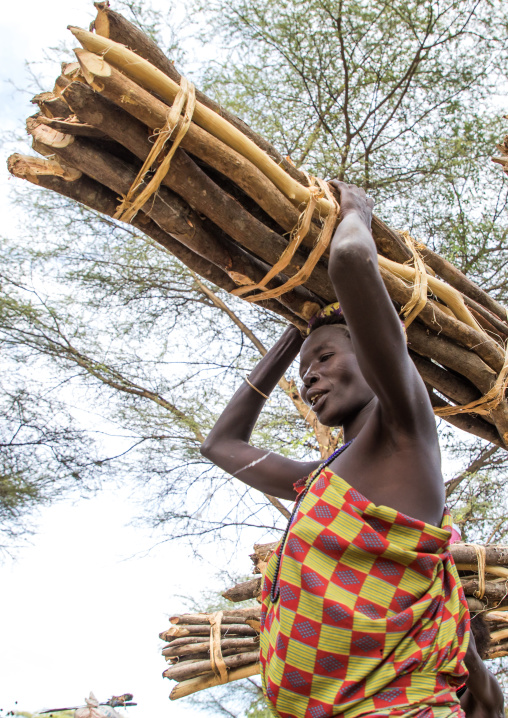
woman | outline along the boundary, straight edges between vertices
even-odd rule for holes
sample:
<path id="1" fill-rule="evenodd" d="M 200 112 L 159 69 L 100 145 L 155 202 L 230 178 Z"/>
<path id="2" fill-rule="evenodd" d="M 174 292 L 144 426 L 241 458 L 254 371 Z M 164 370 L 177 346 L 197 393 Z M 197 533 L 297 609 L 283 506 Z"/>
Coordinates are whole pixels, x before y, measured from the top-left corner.
<path id="1" fill-rule="evenodd" d="M 320 718 L 328 716 L 393 715 L 462 715 L 455 691 L 467 679 L 463 661 L 467 649 L 469 620 L 465 600 L 448 548 L 452 523 L 444 505 L 445 497 L 435 419 L 425 386 L 408 354 L 403 328 L 379 273 L 376 248 L 370 232 L 373 203 L 360 188 L 334 181 L 330 184 L 340 193 L 341 221 L 330 245 L 329 272 L 341 309 L 315 322 L 307 339 L 291 325 L 237 391 L 201 448 L 203 455 L 234 476 L 265 493 L 293 501 L 300 492 L 293 518 L 280 547 L 267 566 L 263 594 L 261 653 L 263 687 L 275 715 Z M 343 427 L 345 445 L 325 463 L 294 461 L 249 445 L 249 439 L 264 402 L 300 350 L 301 395 L 324 425 Z"/>

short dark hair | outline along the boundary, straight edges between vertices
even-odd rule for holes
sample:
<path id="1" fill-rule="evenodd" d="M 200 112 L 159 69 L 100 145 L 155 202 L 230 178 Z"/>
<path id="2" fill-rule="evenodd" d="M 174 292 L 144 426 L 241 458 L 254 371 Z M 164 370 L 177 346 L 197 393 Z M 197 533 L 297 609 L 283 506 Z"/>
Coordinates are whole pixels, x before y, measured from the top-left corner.
<path id="1" fill-rule="evenodd" d="M 323 326 L 329 326 L 334 325 L 339 326 L 343 328 L 344 332 L 348 338 L 351 338 L 350 332 L 343 315 L 332 314 L 332 315 L 320 317 L 315 320 L 311 327 L 309 331 L 309 335 L 313 333 L 317 329 Z"/>

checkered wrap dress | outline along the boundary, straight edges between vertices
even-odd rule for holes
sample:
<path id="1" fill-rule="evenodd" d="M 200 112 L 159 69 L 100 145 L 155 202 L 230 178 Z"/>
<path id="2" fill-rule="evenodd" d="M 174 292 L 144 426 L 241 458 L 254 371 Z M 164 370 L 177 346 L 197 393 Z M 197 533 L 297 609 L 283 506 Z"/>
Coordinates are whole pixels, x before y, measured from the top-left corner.
<path id="1" fill-rule="evenodd" d="M 281 545 L 268 562 L 263 589 L 261 617 L 261 673 L 264 691 L 274 715 L 284 718 L 313 718 L 371 716 L 414 716 L 420 718 L 463 716 L 455 692 L 468 676 L 463 662 L 469 639 L 469 611 L 448 546 L 453 522 L 447 510 L 440 527 L 434 527 L 385 506 L 376 506 L 330 470 L 324 467 L 311 483 L 295 515 L 282 547 L 279 575 L 276 575 Z"/>

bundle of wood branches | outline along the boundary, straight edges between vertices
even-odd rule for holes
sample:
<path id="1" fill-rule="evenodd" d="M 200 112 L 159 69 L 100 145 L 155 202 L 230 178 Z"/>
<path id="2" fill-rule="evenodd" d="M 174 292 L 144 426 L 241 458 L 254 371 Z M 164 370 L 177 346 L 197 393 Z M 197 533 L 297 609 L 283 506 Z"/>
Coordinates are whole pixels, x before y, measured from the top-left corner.
<path id="1" fill-rule="evenodd" d="M 166 659 L 171 665 L 162 675 L 176 681 L 178 685 L 171 691 L 170 698 L 174 700 L 213 686 L 230 682 L 254 675 L 259 672 L 259 650 L 260 608 L 253 607 L 212 613 L 186 614 L 170 617 L 172 627 L 159 635 L 167 644 L 162 651 Z"/>
<path id="2" fill-rule="evenodd" d="M 259 651 L 260 607 L 247 607 L 214 613 L 184 614 L 170 618 L 172 627 L 160 634 L 160 638 L 167 642 L 162 652 L 171 666 L 162 675 L 179 682 L 169 696 L 173 700 L 210 687 L 230 682 L 254 675 L 259 672 Z M 457 543 L 451 546 L 451 551 L 458 569 L 471 613 L 481 613 L 488 623 L 490 631 L 490 645 L 487 651 L 487 659 L 508 656 L 508 546 L 483 546 Z M 277 546 L 277 541 L 266 544 L 256 544 L 251 558 L 254 565 L 254 573 L 262 575 L 236 585 L 223 593 L 224 597 L 235 603 L 260 598 L 262 577 L 269 558 Z"/>
<path id="3" fill-rule="evenodd" d="M 336 299 L 327 271 L 327 248 L 339 208 L 327 185 L 297 169 L 269 143 L 188 83 L 150 38 L 109 7 L 109 3 L 95 3 L 98 13 L 91 33 L 71 26 L 70 30 L 83 47 L 76 50 L 77 62 L 64 65 L 53 90 L 33 98 L 40 111 L 26 122 L 35 149 L 42 157 L 11 155 L 8 166 L 12 174 L 84 204 L 104 214 L 130 222 L 175 255 L 190 268 L 219 287 L 257 302 L 303 328 L 316 309 Z M 505 448 L 508 443 L 508 405 L 505 399 L 508 369 L 504 354 L 508 331 L 505 308 L 444 259 L 405 233 L 396 232 L 374 216 L 373 229 L 382 277 L 392 298 L 406 318 L 409 348 L 417 367 L 427 385 L 435 410 L 453 424 Z"/>

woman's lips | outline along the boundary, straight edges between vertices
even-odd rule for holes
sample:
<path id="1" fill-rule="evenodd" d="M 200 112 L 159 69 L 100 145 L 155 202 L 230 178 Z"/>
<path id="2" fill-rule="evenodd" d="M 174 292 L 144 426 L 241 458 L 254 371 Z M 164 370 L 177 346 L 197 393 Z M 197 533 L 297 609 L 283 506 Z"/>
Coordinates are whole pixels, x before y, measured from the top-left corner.
<path id="1" fill-rule="evenodd" d="M 315 413 L 320 409 L 326 400 L 327 394 L 329 392 L 325 392 L 320 395 L 315 403 L 312 404 L 312 408 Z"/>

